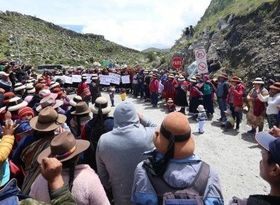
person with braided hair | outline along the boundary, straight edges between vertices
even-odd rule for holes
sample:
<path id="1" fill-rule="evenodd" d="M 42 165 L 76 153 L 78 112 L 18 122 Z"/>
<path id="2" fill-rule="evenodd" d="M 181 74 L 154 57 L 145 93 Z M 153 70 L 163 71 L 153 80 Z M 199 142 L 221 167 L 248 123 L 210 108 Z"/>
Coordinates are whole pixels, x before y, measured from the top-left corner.
<path id="1" fill-rule="evenodd" d="M 142 205 L 175 204 L 190 204 L 221 205 L 223 204 L 223 197 L 221 192 L 220 181 L 218 175 L 207 163 L 202 161 L 198 156 L 194 154 L 195 148 L 195 142 L 193 137 L 188 119 L 182 113 L 176 112 L 172 112 L 166 116 L 161 125 L 159 130 L 155 132 L 154 139 L 155 150 L 145 153 L 149 156 L 148 160 L 145 160 L 139 163 L 135 171 L 134 178 L 134 182 L 132 190 L 131 200 L 133 204 Z M 186 203 L 178 203 L 177 199 L 183 200 Z M 166 194 L 169 194 L 168 198 Z"/>

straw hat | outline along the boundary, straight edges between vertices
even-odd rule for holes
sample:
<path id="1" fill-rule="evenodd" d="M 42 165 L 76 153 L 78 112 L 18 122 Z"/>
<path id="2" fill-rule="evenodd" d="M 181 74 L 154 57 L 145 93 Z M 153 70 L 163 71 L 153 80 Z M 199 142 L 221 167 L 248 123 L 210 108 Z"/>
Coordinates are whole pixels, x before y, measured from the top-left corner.
<path id="1" fill-rule="evenodd" d="M 230 81 L 233 82 L 240 83 L 241 81 L 242 80 L 238 77 L 237 76 L 233 76 Z"/>
<path id="2" fill-rule="evenodd" d="M 166 116 L 161 125 L 161 127 L 159 133 L 156 132 L 156 134 L 154 138 L 154 142 L 155 146 L 160 153 L 166 153 L 168 149 L 170 136 L 172 139 L 173 137 L 175 142 L 174 147 L 174 153 L 173 158 L 180 159 L 182 159 L 193 155 L 194 153 L 195 147 L 195 143 L 193 138 L 191 135 L 191 127 L 190 127 L 188 119 L 182 113 L 176 112 L 172 112 Z"/>
<path id="3" fill-rule="evenodd" d="M 57 82 L 52 82 L 49 87 L 51 89 L 58 87 L 60 87 L 60 84 Z"/>
<path id="4" fill-rule="evenodd" d="M 197 109 L 198 112 L 204 112 L 205 110 L 205 109 L 203 105 L 199 105 Z"/>
<path id="5" fill-rule="evenodd" d="M 276 82 L 268 88 L 273 89 L 280 91 L 280 82 Z"/>
<path id="6" fill-rule="evenodd" d="M 184 76 L 180 75 L 178 78 L 179 83 L 180 82 L 184 82 L 185 80 Z"/>
<path id="7" fill-rule="evenodd" d="M 35 89 L 34 85 L 32 83 L 28 83 L 26 86 L 26 92 L 29 94 L 31 94 L 35 93 L 36 90 Z"/>
<path id="8" fill-rule="evenodd" d="M 13 92 L 7 92 L 5 93 L 4 94 L 3 104 L 7 105 L 10 99 L 11 99 L 16 96 L 15 95 Z"/>
<path id="9" fill-rule="evenodd" d="M 253 84 L 264 84 L 264 80 L 263 82 L 262 78 L 258 77 L 254 79 L 256 80 L 253 81 Z"/>
<path id="10" fill-rule="evenodd" d="M 14 86 L 14 90 L 15 92 L 23 90 L 27 87 L 26 86 L 19 82 L 20 83 L 16 83 Z"/>
<path id="11" fill-rule="evenodd" d="M 30 126 L 35 130 L 45 132 L 52 131 L 56 129 L 62 125 L 66 121 L 66 117 L 65 115 L 59 114 L 54 110 L 54 108 L 49 106 L 45 108 L 40 111 L 38 116 L 36 116 L 30 120 Z"/>
<path id="12" fill-rule="evenodd" d="M 53 98 L 54 99 L 56 99 L 58 95 L 59 94 L 54 93 L 50 93 L 52 92 L 48 89 L 43 89 L 39 92 L 39 96 L 42 98 L 48 97 L 49 96 Z"/>
<path id="13" fill-rule="evenodd" d="M 192 78 L 191 76 L 190 82 L 195 83 L 197 83 L 197 80 L 195 76 L 193 76 Z"/>
<path id="14" fill-rule="evenodd" d="M 169 73 L 168 78 L 175 78 L 174 75 L 175 74 L 170 74 Z"/>
<path id="15" fill-rule="evenodd" d="M 82 115 L 90 113 L 90 109 L 87 104 L 86 102 L 82 101 L 83 102 L 78 102 L 76 106 L 75 107 L 75 111 L 71 112 L 72 115 Z"/>
<path id="16" fill-rule="evenodd" d="M 65 131 L 58 135 L 53 138 L 51 142 L 49 147 L 42 151 L 38 156 L 37 160 L 40 165 L 42 163 L 42 159 L 46 157 L 52 157 L 56 158 L 61 162 L 63 162 L 71 159 L 86 150 L 87 150 L 90 145 L 89 141 L 85 140 L 76 140 L 72 133 L 68 131 Z"/>
<path id="17" fill-rule="evenodd" d="M 39 112 L 44 108 L 50 106 L 54 108 L 55 109 L 61 106 L 62 104 L 63 106 L 63 101 L 61 100 L 56 100 L 53 98 L 51 97 L 53 96 L 49 96 L 44 98 L 40 101 L 40 104 L 36 107 L 36 111 Z"/>
<path id="18" fill-rule="evenodd" d="M 74 107 L 78 104 L 77 103 L 82 101 L 82 97 L 78 95 L 76 96 L 74 96 L 73 99 L 71 99 L 69 103 L 71 103 L 69 104 Z"/>
<path id="19" fill-rule="evenodd" d="M 108 101 L 107 98 L 103 97 L 98 97 L 95 102 L 94 106 L 91 109 L 94 114 L 98 114 L 99 109 L 103 110 L 102 111 L 102 114 L 106 114 L 110 113 L 111 109 L 112 108 L 108 105 Z"/>
<path id="20" fill-rule="evenodd" d="M 27 106 L 28 103 L 25 101 L 23 101 L 20 97 L 14 96 L 16 97 L 11 98 L 8 103 L 7 108 L 8 106 L 8 111 L 16 111 L 26 106 Z"/>

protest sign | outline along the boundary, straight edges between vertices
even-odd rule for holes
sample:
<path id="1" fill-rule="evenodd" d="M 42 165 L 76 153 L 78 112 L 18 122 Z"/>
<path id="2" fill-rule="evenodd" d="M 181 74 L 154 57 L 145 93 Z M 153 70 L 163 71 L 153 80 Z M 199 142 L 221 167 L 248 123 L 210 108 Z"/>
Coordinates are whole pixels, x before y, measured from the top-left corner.
<path id="1" fill-rule="evenodd" d="M 129 84 L 130 82 L 130 76 L 128 75 L 124 75 L 126 76 L 121 76 L 122 84 Z"/>

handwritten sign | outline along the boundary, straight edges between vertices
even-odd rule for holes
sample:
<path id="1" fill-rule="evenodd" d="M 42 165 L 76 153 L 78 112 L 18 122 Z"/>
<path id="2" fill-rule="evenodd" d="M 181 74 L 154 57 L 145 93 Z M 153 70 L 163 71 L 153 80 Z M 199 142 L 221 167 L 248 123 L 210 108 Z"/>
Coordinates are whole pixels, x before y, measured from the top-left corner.
<path id="1" fill-rule="evenodd" d="M 81 75 L 72 75 L 72 81 L 73 83 L 77 83 L 81 82 Z"/>
<path id="2" fill-rule="evenodd" d="M 126 76 L 121 76 L 122 85 L 123 84 L 129 84 L 130 82 L 130 76 L 128 75 L 124 75 Z"/>
<path id="3" fill-rule="evenodd" d="M 111 83 L 114 84 L 119 85 L 120 84 L 120 80 L 121 76 L 118 74 L 110 73 L 109 75 L 111 78 Z"/>
<path id="4" fill-rule="evenodd" d="M 102 85 L 110 85 L 111 81 L 111 76 L 109 75 L 99 75 L 100 83 Z"/>

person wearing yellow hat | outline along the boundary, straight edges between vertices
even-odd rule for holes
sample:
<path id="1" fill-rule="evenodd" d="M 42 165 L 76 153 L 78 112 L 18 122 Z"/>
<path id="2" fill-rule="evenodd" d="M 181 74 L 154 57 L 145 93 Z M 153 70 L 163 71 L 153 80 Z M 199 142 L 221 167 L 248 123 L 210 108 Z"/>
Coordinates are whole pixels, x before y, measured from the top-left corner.
<path id="1" fill-rule="evenodd" d="M 196 199 L 199 199 L 200 204 L 212 204 L 220 205 L 224 204 L 218 175 L 209 165 L 201 160 L 195 153 L 195 142 L 191 132 L 191 128 L 188 119 L 182 113 L 176 112 L 172 112 L 165 117 L 159 129 L 155 132 L 153 141 L 156 149 L 148 153 L 150 156 L 147 160 L 143 161 L 137 165 L 134 175 L 134 181 L 132 195 L 131 197 L 132 203 L 141 205 L 148 204 L 152 205 L 163 204 L 182 204 L 178 202 L 183 200 L 185 204 L 199 204 L 193 197 L 196 196 Z M 185 197 L 179 194 L 172 195 L 176 190 L 180 190 L 180 193 L 185 193 Z M 191 196 L 186 193 L 192 189 L 192 196 Z"/>

